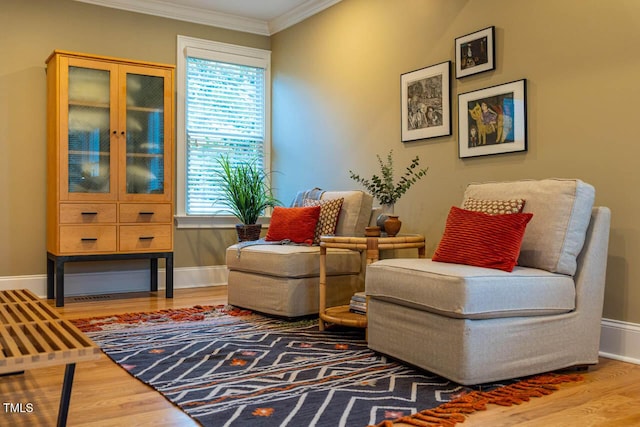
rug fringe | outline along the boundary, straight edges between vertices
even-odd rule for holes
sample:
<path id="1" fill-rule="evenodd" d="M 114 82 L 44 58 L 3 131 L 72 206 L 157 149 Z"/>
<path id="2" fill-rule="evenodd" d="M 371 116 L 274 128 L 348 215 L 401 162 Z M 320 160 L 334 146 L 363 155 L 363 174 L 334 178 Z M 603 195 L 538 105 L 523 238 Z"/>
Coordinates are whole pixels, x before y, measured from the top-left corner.
<path id="1" fill-rule="evenodd" d="M 582 381 L 583 377 L 578 374 L 557 374 L 551 373 L 536 376 L 510 385 L 500 387 L 489 392 L 477 391 L 472 391 L 440 406 L 393 420 L 385 420 L 378 424 L 367 427 L 392 427 L 401 423 L 418 427 L 451 427 L 465 421 L 465 417 L 474 412 L 487 409 L 488 404 L 507 406 L 518 405 L 528 401 L 533 397 L 540 397 L 550 394 L 559 389 L 558 384 Z"/>
<path id="2" fill-rule="evenodd" d="M 80 319 L 72 319 L 71 322 L 83 332 L 101 331 L 102 326 L 115 323 L 124 324 L 134 324 L 145 322 L 190 321 L 197 321 L 204 320 L 206 315 L 217 312 L 227 314 L 231 316 L 245 316 L 253 314 L 253 312 L 228 305 L 197 305 L 192 307 L 165 309 L 149 312 L 136 312 L 119 314 Z"/>

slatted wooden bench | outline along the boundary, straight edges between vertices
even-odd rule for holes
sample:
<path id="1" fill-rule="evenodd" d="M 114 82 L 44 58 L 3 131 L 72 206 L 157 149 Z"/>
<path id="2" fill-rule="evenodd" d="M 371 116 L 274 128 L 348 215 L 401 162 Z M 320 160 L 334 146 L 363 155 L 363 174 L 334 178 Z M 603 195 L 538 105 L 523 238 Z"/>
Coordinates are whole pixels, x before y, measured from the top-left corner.
<path id="1" fill-rule="evenodd" d="M 101 353 L 100 348 L 70 322 L 60 317 L 58 312 L 27 289 L 0 291 L 0 374 L 7 374 L 21 372 L 26 370 L 62 364 L 66 365 L 58 416 L 58 426 L 65 426 L 67 417 L 75 367 L 75 363 L 98 359 Z"/>

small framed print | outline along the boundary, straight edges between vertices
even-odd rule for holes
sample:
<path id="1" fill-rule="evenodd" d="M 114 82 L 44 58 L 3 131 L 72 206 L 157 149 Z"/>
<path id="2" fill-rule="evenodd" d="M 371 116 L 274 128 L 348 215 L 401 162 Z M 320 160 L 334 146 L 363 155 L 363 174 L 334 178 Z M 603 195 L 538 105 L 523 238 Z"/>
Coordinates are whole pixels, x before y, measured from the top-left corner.
<path id="1" fill-rule="evenodd" d="M 463 158 L 513 152 L 527 151 L 526 98 L 526 79 L 520 80 L 458 95 L 458 129 L 459 157 Z"/>
<path id="2" fill-rule="evenodd" d="M 401 75 L 401 133 L 403 142 L 449 135 L 451 134 L 451 113 L 450 90 L 451 60 Z"/>
<path id="3" fill-rule="evenodd" d="M 459 79 L 463 77 L 495 69 L 495 46 L 494 37 L 496 28 L 492 26 L 467 35 L 455 38 L 456 71 L 456 78 Z"/>

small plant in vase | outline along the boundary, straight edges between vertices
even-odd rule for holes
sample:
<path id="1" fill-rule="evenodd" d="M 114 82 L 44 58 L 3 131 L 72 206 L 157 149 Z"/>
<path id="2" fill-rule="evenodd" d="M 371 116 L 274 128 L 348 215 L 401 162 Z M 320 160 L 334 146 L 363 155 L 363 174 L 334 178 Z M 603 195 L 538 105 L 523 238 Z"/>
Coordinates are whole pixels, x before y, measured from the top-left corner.
<path id="1" fill-rule="evenodd" d="M 221 168 L 215 172 L 220 181 L 220 187 L 223 194 L 222 198 L 230 213 L 237 217 L 242 224 L 237 224 L 236 229 L 239 241 L 259 240 L 260 236 L 261 226 L 258 222 L 260 215 L 269 207 L 277 206 L 281 204 L 273 195 L 266 172 L 257 166 L 256 160 L 249 162 L 232 163 L 227 156 L 222 156 L 217 160 Z"/>
<path id="2" fill-rule="evenodd" d="M 388 154 L 385 163 L 380 156 L 376 154 L 381 172 L 380 176 L 375 174 L 369 179 L 364 178 L 350 170 L 350 178 L 363 185 L 370 194 L 380 202 L 383 213 L 377 218 L 377 224 L 384 232 L 385 228 L 384 222 L 390 217 L 393 217 L 394 221 L 399 221 L 394 213 L 394 205 L 407 191 L 414 184 L 426 174 L 428 168 L 419 168 L 419 156 L 415 157 L 397 182 L 394 181 L 393 149 Z M 395 227 L 389 229 L 387 235 L 395 235 L 397 231 L 393 232 Z"/>

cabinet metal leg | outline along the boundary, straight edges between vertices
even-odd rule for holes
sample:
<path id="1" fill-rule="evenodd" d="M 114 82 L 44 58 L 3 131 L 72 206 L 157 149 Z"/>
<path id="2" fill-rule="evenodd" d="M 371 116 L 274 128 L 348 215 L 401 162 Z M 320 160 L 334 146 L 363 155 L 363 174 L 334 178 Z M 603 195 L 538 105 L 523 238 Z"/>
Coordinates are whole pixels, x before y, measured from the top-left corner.
<path id="1" fill-rule="evenodd" d="M 66 365 L 62 390 L 59 409 L 58 414 L 57 427 L 65 427 L 67 422 L 67 418 L 70 400 L 73 381 L 75 370 L 75 363 L 71 363 Z"/>
<path id="2" fill-rule="evenodd" d="M 166 260 L 166 286 L 165 284 L 166 292 L 166 298 L 173 298 L 173 253 L 167 255 Z"/>
<path id="3" fill-rule="evenodd" d="M 151 258 L 150 261 L 150 288 L 151 292 L 156 292 L 158 289 L 158 258 Z"/>
<path id="4" fill-rule="evenodd" d="M 54 282 L 55 266 L 55 262 L 51 259 L 47 257 L 47 299 L 53 299 L 55 294 L 54 293 Z"/>
<path id="5" fill-rule="evenodd" d="M 59 258 L 55 260 L 55 291 L 56 307 L 63 307 L 64 305 L 64 261 Z"/>

